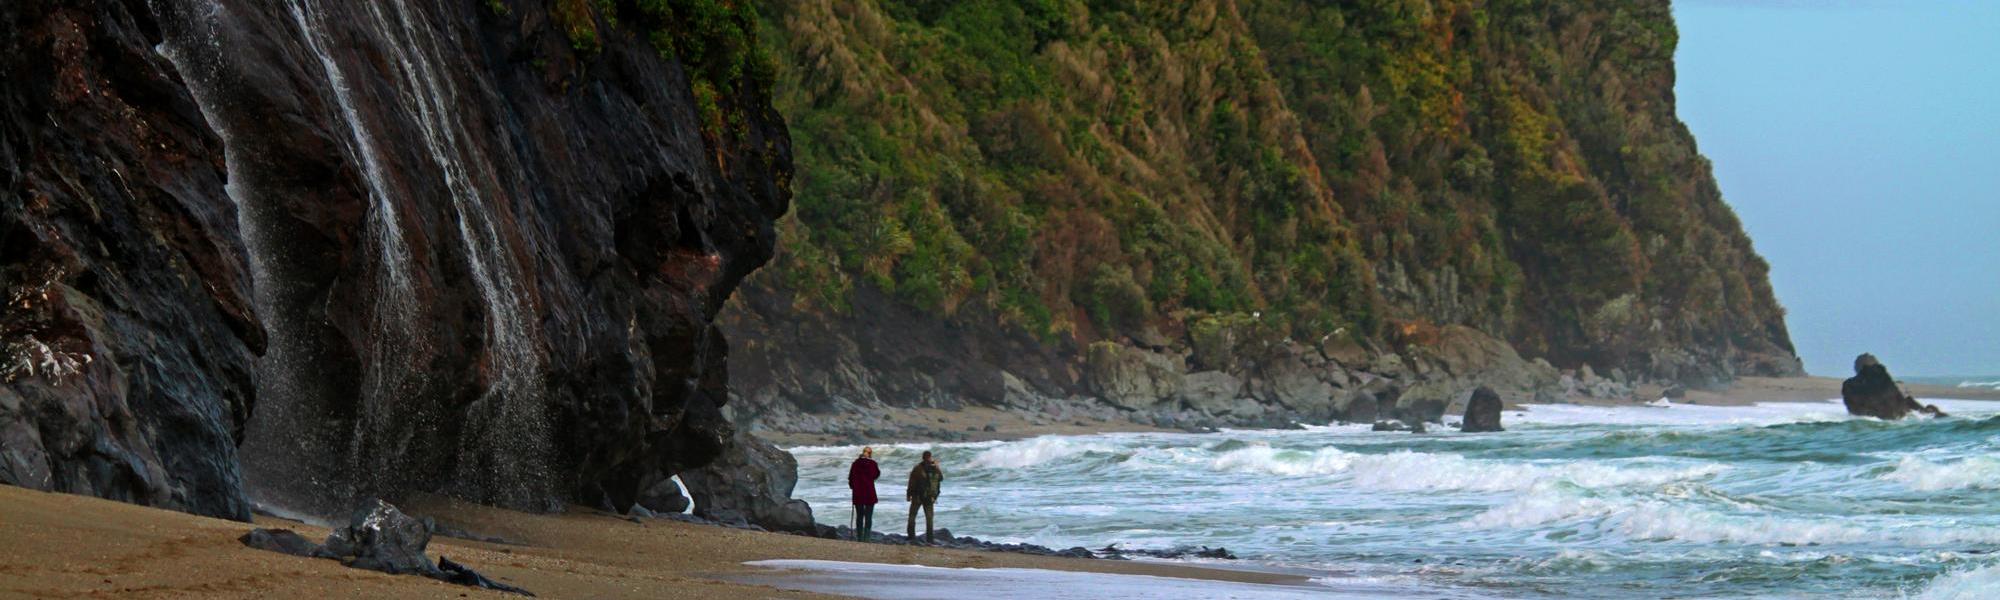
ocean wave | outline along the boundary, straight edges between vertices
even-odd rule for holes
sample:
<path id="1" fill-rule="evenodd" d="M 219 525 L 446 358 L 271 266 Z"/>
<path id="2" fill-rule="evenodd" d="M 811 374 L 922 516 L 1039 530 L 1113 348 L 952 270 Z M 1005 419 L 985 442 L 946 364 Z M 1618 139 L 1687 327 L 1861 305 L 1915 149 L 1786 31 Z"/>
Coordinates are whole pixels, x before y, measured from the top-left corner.
<path id="1" fill-rule="evenodd" d="M 1589 489 L 1639 485 L 1655 485 L 1710 476 L 1726 470 L 1722 465 L 1707 464 L 1681 468 L 1667 468 L 1621 465 L 1598 462 L 1574 462 L 1539 464 L 1470 459 L 1454 454 L 1439 454 L 1402 451 L 1384 454 L 1353 453 L 1330 447 L 1311 451 L 1277 449 L 1267 446 L 1253 446 L 1220 453 L 1208 465 L 1216 471 L 1250 471 L 1290 477 L 1317 476 L 1341 476 L 1357 487 L 1389 491 L 1476 491 L 1489 492 L 1526 490 L 1545 482 L 1561 481 Z"/>
<path id="2" fill-rule="evenodd" d="M 1036 466 L 1088 453 L 1113 453 L 1119 451 L 1116 447 L 1103 443 L 1079 441 L 1073 438 L 1048 436 L 1001 444 L 982 450 L 967 463 L 972 467 L 985 468 L 1016 469 Z"/>
<path id="3" fill-rule="evenodd" d="M 1954 600 L 1991 598 L 1996 590 L 2000 590 L 2000 565 L 1947 573 L 1934 578 L 1917 595 L 1910 597 L 1916 600 Z"/>
<path id="4" fill-rule="evenodd" d="M 1545 486 L 1466 520 L 1469 529 L 1531 529 L 1563 523 L 1584 524 L 1586 528 L 1636 541 L 1761 545 L 1855 544 L 1889 542 L 1910 546 L 1932 546 L 1942 544 L 2000 544 L 2000 532 L 1982 528 L 1900 527 L 1867 526 L 1836 515 L 1813 517 L 1751 516 L 1725 514 L 1697 507 L 1652 500 L 1624 498 L 1603 498 L 1578 494 L 1572 489 Z"/>
<path id="5" fill-rule="evenodd" d="M 1961 388 L 1983 388 L 2000 390 L 2000 380 L 1992 381 L 1966 381 L 1958 383 L 1956 387 Z"/>
<path id="6" fill-rule="evenodd" d="M 1881 479 L 1899 482 L 1916 491 L 1933 491 L 1957 489 L 2000 489 L 2000 460 L 1990 456 L 1976 456 L 1949 463 L 1940 464 L 1915 456 L 1905 456 L 1898 463 L 1895 469 L 1880 476 Z"/>

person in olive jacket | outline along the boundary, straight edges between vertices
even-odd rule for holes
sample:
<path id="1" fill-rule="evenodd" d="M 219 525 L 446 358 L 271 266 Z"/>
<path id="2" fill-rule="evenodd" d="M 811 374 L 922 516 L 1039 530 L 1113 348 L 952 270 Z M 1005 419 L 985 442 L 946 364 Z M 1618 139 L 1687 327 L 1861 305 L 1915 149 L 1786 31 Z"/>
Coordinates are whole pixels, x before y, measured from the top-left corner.
<path id="1" fill-rule="evenodd" d="M 872 447 L 863 447 L 859 457 L 851 465 L 848 480 L 851 489 L 855 515 L 855 528 L 857 541 L 867 542 L 872 529 L 872 516 L 874 508 L 878 501 L 875 484 L 880 475 L 879 467 L 872 457 Z"/>
<path id="2" fill-rule="evenodd" d="M 933 525 L 935 501 L 939 496 L 944 475 L 931 452 L 925 451 L 921 460 L 911 471 L 906 496 L 911 503 L 911 508 L 905 533 L 914 541 L 916 516 L 917 511 L 921 508 L 925 518 L 925 543 L 934 543 Z"/>

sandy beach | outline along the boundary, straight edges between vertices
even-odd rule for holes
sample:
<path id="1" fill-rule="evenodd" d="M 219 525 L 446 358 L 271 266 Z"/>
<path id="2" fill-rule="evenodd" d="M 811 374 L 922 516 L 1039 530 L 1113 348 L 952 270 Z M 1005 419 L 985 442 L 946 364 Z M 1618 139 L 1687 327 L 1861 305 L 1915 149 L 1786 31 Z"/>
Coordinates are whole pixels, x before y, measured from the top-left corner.
<path id="1" fill-rule="evenodd" d="M 637 523 L 612 515 L 579 510 L 560 515 L 535 515 L 449 502 L 406 503 L 408 510 L 484 536 L 499 537 L 518 544 L 497 544 L 438 537 L 430 544 L 430 556 L 445 555 L 498 580 L 528 589 L 543 598 L 829 598 L 740 582 L 741 578 L 772 573 L 742 563 L 770 559 L 812 559 L 955 567 L 1011 567 L 1175 577 L 1246 583 L 1298 583 L 1300 577 L 1157 563 L 1059 558 L 854 543 L 696 525 L 657 519 Z M 0 486 L 0 588 L 0 597 L 49 598 L 254 598 L 287 597 L 342 598 L 513 598 L 517 596 L 447 584 L 415 576 L 398 576 L 347 568 L 332 560 L 300 558 L 247 548 L 236 539 L 254 526 L 291 528 L 316 541 L 327 534 L 326 528 L 260 516 L 257 525 L 200 517 L 93 498 Z"/>

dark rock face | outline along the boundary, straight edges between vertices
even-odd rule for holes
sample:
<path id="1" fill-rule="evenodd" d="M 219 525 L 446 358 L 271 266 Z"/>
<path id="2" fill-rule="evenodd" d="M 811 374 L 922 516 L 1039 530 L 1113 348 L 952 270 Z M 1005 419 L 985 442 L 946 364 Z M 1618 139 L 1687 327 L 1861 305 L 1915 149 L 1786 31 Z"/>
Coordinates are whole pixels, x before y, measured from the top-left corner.
<path id="1" fill-rule="evenodd" d="M 728 522 L 740 519 L 776 531 L 811 532 L 816 529 L 810 507 L 803 501 L 789 498 L 797 482 L 797 461 L 790 454 L 748 433 L 737 433 L 721 456 L 707 466 L 680 474 L 691 496 L 698 516 L 717 521 Z"/>
<path id="2" fill-rule="evenodd" d="M 726 124 L 710 128 L 683 65 L 664 58 L 636 25 L 560 23 L 543 2 L 509 2 L 504 12 L 476 2 L 16 1 L 1 7 L 0 174 L 18 199 L 0 206 L 0 275 L 9 309 L 1 315 L 0 481 L 247 519 L 245 479 L 263 500 L 325 515 L 361 498 L 423 490 L 517 508 L 552 509 L 570 500 L 629 506 L 648 483 L 719 455 L 733 432 L 718 410 L 726 398 L 725 343 L 711 321 L 739 281 L 773 254 L 773 220 L 789 206 L 790 143 L 763 82 L 715 81 Z M 565 28 L 596 28 L 597 49 L 576 51 Z"/>
<path id="3" fill-rule="evenodd" d="M 1501 424 L 1502 402 L 1497 392 L 1485 385 L 1474 390 L 1468 403 L 1461 426 L 1461 432 L 1494 432 L 1503 431 Z"/>
<path id="4" fill-rule="evenodd" d="M 160 40 L 157 19 L 140 2 L 12 0 L 0 4 L 0 168 L 0 182 L 9 196 L 0 203 L 0 420 L 0 484 L 84 494 L 238 520 L 250 517 L 235 451 L 255 398 L 253 361 L 267 341 L 252 303 L 251 277 L 234 205 L 225 193 L 224 141 L 211 131 L 172 66 L 152 50 Z"/>
<path id="5" fill-rule="evenodd" d="M 1896 420 L 1913 413 L 1921 413 L 1944 417 L 1943 412 L 1934 405 L 1923 405 L 1903 391 L 1884 366 L 1871 354 L 1861 354 L 1854 363 L 1856 375 L 1844 381 L 1842 387 L 1843 401 L 1848 412 L 1853 415 L 1874 417 L 1887 420 Z"/>

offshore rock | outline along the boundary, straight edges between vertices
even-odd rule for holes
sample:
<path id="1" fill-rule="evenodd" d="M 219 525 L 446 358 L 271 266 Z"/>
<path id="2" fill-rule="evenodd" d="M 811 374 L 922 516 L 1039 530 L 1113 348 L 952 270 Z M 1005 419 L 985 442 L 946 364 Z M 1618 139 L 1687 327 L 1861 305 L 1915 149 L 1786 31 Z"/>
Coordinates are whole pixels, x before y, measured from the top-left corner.
<path id="1" fill-rule="evenodd" d="M 1497 392 L 1486 386 L 1481 386 L 1474 390 L 1468 402 L 1460 430 L 1467 433 L 1482 432 L 1496 432 L 1503 431 L 1501 424 L 1502 402 Z"/>
<path id="2" fill-rule="evenodd" d="M 1906 393 L 1890 375 L 1884 365 L 1871 354 L 1861 354 L 1854 362 L 1856 375 L 1844 381 L 1842 387 L 1843 402 L 1850 415 L 1867 416 L 1888 420 L 1897 420 L 1913 412 L 1941 416 L 1947 416 L 1934 405 L 1923 405 Z"/>
<path id="3" fill-rule="evenodd" d="M 681 474 L 694 503 L 697 516 L 723 522 L 741 519 L 770 530 L 792 532 L 811 532 L 815 529 L 810 506 L 806 502 L 790 498 L 797 481 L 797 461 L 792 455 L 745 431 L 737 431 L 722 455 L 711 464 Z"/>

